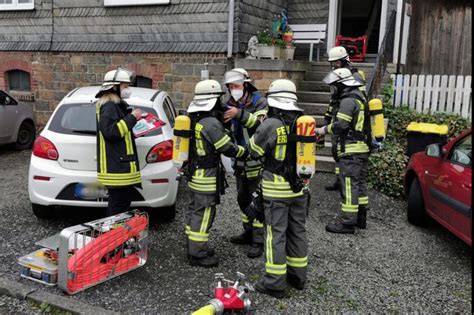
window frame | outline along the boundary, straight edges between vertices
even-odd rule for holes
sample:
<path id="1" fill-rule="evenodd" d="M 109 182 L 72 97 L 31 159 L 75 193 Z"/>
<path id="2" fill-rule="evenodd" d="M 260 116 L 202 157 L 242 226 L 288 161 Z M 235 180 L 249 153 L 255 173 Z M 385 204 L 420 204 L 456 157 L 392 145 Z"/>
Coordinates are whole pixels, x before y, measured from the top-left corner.
<path id="1" fill-rule="evenodd" d="M 9 11 L 30 10 L 34 10 L 34 4 L 35 6 L 34 0 L 30 0 L 32 1 L 29 3 L 18 3 L 18 0 L 12 0 L 12 3 L 10 4 L 0 4 L 0 11 Z"/>
<path id="2" fill-rule="evenodd" d="M 171 0 L 104 0 L 104 6 L 108 7 L 119 6 L 132 6 L 151 5 L 165 5 L 170 4 Z"/>
<path id="3" fill-rule="evenodd" d="M 176 116 L 176 111 L 170 97 L 168 96 L 164 99 L 163 104 L 163 110 L 172 128 L 174 128 L 177 115 Z M 168 113 L 168 111 L 171 116 L 170 118 L 168 114 Z"/>
<path id="4" fill-rule="evenodd" d="M 31 73 L 28 72 L 20 69 L 11 69 L 13 70 L 9 70 L 5 73 L 7 74 L 8 88 L 9 91 L 25 93 L 30 93 L 32 92 Z M 20 82 L 19 81 L 20 88 L 21 88 L 22 80 L 21 75 L 24 74 L 28 77 L 27 78 L 24 82 L 28 82 L 28 89 L 22 90 L 22 89 L 12 89 L 12 81 L 11 74 L 17 72 L 20 77 L 19 76 Z"/>
<path id="5" fill-rule="evenodd" d="M 449 154 L 448 159 L 447 159 L 449 163 L 462 166 L 467 168 L 471 168 L 472 170 L 472 156 L 471 159 L 471 165 L 467 165 L 456 160 L 453 160 L 453 155 L 458 146 L 469 137 L 471 137 L 471 153 L 472 151 L 472 134 L 469 134 L 467 135 L 461 139 L 458 140 L 453 146 Z"/>

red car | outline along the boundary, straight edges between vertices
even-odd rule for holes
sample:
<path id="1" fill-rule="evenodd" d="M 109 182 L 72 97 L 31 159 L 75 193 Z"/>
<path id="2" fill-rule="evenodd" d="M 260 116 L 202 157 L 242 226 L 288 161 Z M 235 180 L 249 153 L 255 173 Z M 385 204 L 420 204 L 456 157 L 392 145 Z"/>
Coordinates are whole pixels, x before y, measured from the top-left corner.
<path id="1" fill-rule="evenodd" d="M 443 146 L 438 144 L 429 145 L 424 152 L 420 152 L 413 154 L 409 162 L 408 169 L 405 176 L 405 191 L 408 196 L 407 215 L 409 222 L 416 225 L 425 225 L 429 215 L 469 245 L 472 246 L 471 236 L 472 226 L 471 216 L 472 208 L 472 128 L 471 128 Z"/>

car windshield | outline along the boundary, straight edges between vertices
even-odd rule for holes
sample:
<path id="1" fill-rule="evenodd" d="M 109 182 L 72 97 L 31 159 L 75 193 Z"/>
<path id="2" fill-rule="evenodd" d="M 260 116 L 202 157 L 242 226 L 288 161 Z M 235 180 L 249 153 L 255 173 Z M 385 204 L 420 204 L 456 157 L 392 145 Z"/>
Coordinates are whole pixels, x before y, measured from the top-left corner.
<path id="1" fill-rule="evenodd" d="M 54 132 L 72 135 L 86 135 L 95 136 L 97 131 L 96 126 L 96 108 L 95 103 L 90 103 L 86 104 L 67 104 L 60 107 L 54 116 L 49 127 L 49 130 Z M 140 109 L 144 112 L 150 113 L 158 117 L 159 117 L 155 110 L 153 108 L 137 106 L 131 106 L 131 107 Z M 146 137 L 162 134 L 162 129 L 158 129 L 147 134 Z"/>

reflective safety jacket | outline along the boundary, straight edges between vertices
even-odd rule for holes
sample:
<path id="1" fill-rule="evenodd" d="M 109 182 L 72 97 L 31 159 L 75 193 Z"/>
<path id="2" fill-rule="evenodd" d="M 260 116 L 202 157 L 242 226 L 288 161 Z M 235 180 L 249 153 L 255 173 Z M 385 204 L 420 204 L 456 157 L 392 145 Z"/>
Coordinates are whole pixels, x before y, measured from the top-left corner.
<path id="1" fill-rule="evenodd" d="M 324 127 L 327 133 L 335 135 L 337 139 L 337 155 L 340 157 L 354 154 L 367 153 L 370 151 L 367 144 L 369 131 L 367 129 L 368 120 L 366 110 L 368 110 L 368 105 L 364 102 L 365 98 L 361 92 L 356 88 L 347 87 L 342 93 L 340 98 L 339 105 L 334 114 L 332 123 Z"/>
<path id="2" fill-rule="evenodd" d="M 358 69 L 354 67 L 348 68 L 350 69 L 352 73 L 355 80 L 359 82 L 363 83 L 363 86 L 357 88 L 362 92 L 362 93 L 367 103 L 366 88 L 366 79 L 364 71 Z M 337 99 L 333 99 L 331 96 L 331 101 L 330 99 L 329 105 L 325 113 L 325 125 L 329 125 L 331 122 L 336 109 L 340 106 L 338 104 L 339 100 Z"/>
<path id="3" fill-rule="evenodd" d="M 230 107 L 234 107 L 238 108 L 238 114 L 232 121 L 232 129 L 233 135 L 237 144 L 247 147 L 251 136 L 255 133 L 255 131 L 260 124 L 259 117 L 267 115 L 268 109 L 267 99 L 258 92 L 254 92 L 252 93 L 246 93 L 246 94 L 242 101 L 237 102 L 232 98 L 228 99 L 227 106 Z M 251 160 L 249 161 L 242 162 L 243 170 L 243 174 L 249 179 L 253 179 L 258 177 L 262 166 L 260 162 Z"/>
<path id="4" fill-rule="evenodd" d="M 257 129 L 255 133 L 249 141 L 249 152 L 253 159 L 258 159 L 265 158 L 265 166 L 271 160 L 279 162 L 283 165 L 287 162 L 288 156 L 287 152 L 288 136 L 290 133 L 290 127 L 284 124 L 283 121 L 276 117 L 270 117 L 265 120 Z M 291 188 L 289 180 L 264 166 L 262 176 L 262 192 L 264 199 L 271 200 L 286 200 L 301 196 L 303 196 L 303 190 L 295 193 Z"/>
<path id="5" fill-rule="evenodd" d="M 216 194 L 217 190 L 217 174 L 221 159 L 220 158 L 221 153 L 228 157 L 241 158 L 246 155 L 246 151 L 244 147 L 237 145 L 233 143 L 228 131 L 225 130 L 222 123 L 216 118 L 208 114 L 202 117 L 196 118 L 191 118 L 195 121 L 194 126 L 194 138 L 192 142 L 190 156 L 190 163 L 193 167 L 191 178 L 188 182 L 188 186 L 195 192 L 206 194 Z"/>
<path id="6" fill-rule="evenodd" d="M 137 152 L 132 130 L 136 123 L 136 118 L 132 115 L 127 103 L 123 101 L 116 103 L 110 101 L 100 106 L 96 106 L 97 124 L 97 159 L 98 181 L 108 187 L 121 187 L 135 185 L 141 185 L 141 181 L 139 163 Z"/>

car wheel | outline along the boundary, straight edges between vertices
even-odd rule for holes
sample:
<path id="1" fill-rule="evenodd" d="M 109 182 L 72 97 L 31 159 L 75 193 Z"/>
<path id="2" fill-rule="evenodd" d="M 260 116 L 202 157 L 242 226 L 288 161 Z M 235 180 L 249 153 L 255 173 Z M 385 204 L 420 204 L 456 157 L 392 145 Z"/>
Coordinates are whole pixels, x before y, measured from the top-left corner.
<path id="1" fill-rule="evenodd" d="M 17 142 L 15 144 L 15 149 L 18 150 L 24 150 L 31 149 L 35 140 L 36 136 L 36 131 L 35 127 L 32 123 L 28 122 L 23 122 L 20 127 L 17 138 Z"/>
<path id="2" fill-rule="evenodd" d="M 49 219 L 53 218 L 54 214 L 54 206 L 47 206 L 36 204 L 32 204 L 32 209 L 35 216 L 40 219 Z"/>
<path id="3" fill-rule="evenodd" d="M 409 222 L 415 225 L 420 226 L 426 226 L 428 219 L 426 212 L 422 193 L 420 185 L 418 178 L 415 177 L 412 182 L 410 188 L 408 197 L 407 208 L 407 218 Z"/>

